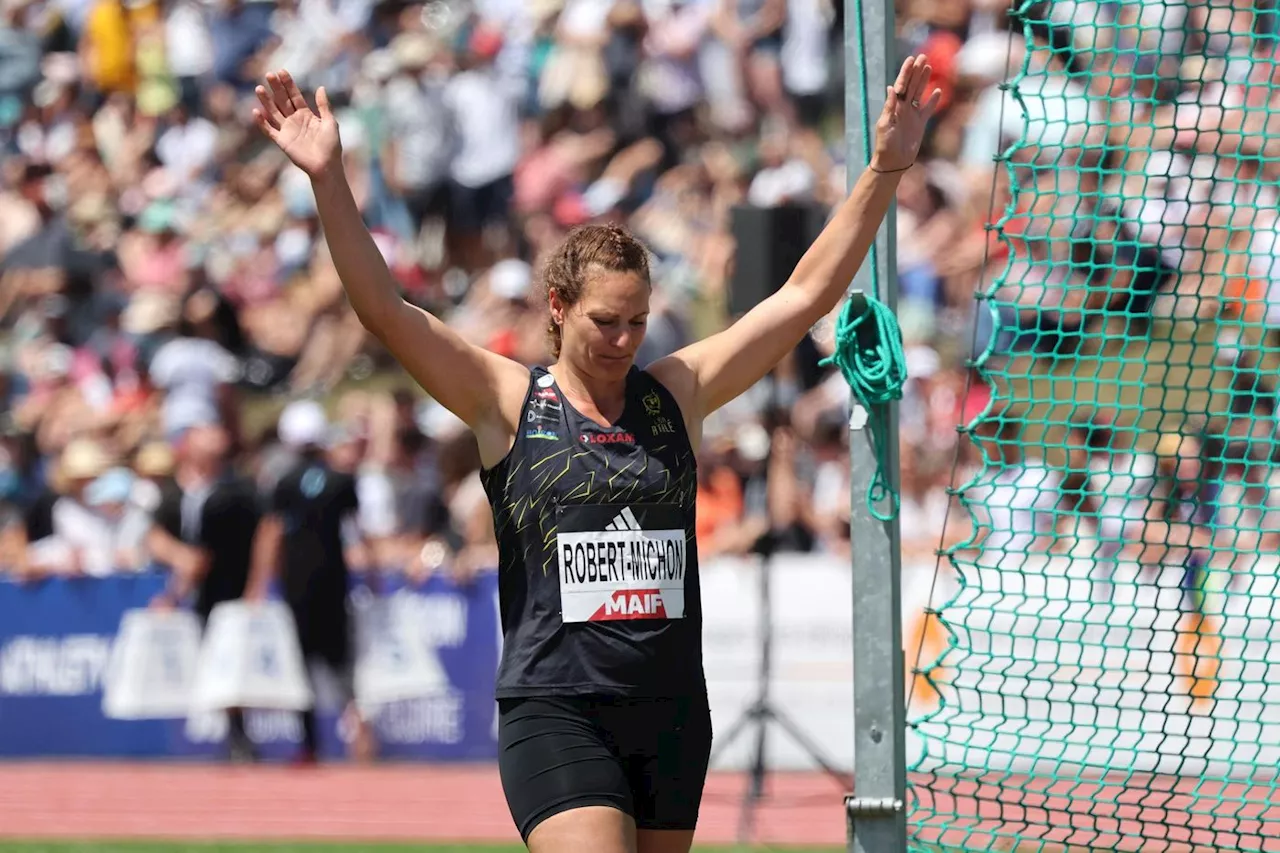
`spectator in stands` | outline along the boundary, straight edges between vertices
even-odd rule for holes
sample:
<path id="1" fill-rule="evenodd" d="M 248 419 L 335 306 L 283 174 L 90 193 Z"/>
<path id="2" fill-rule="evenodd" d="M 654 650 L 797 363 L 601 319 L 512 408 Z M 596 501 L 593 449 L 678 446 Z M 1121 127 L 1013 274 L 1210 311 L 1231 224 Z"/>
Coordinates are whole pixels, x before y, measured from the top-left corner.
<path id="1" fill-rule="evenodd" d="M 131 29 L 130 10 L 122 0 L 94 0 L 90 5 L 81 44 L 81 62 L 95 91 L 105 94 L 116 92 L 132 92 L 136 84 L 135 47 Z"/>
<path id="2" fill-rule="evenodd" d="M 722 552 L 740 553 L 744 546 L 764 532 L 761 528 L 752 535 L 744 537 L 738 536 L 738 523 L 743 513 L 742 484 L 735 470 L 729 463 L 729 455 L 733 445 L 726 435 L 720 438 L 704 436 L 704 443 L 698 465 L 698 488 L 697 535 L 700 551 L 710 558 Z"/>
<path id="3" fill-rule="evenodd" d="M 1028 554 L 1047 554 L 1053 543 L 1063 477 L 1031 448 L 1022 446 L 1021 435 L 1025 425 L 1012 411 L 983 421 L 976 427 L 974 435 L 984 454 L 993 463 L 994 471 L 966 493 L 980 535 L 981 565 L 1002 570 L 1017 571 Z"/>
<path id="4" fill-rule="evenodd" d="M 445 98 L 450 57 L 438 38 L 426 32 L 405 32 L 396 37 L 389 47 L 396 71 L 381 90 L 387 125 L 381 161 L 388 188 L 403 200 L 412 228 L 405 237 L 416 241 L 426 225 L 435 232 L 435 257 L 422 256 L 429 266 L 440 267 L 446 260 L 443 251 L 446 224 L 449 208 L 449 171 L 456 143 L 450 111 Z"/>
<path id="5" fill-rule="evenodd" d="M 407 294 L 489 346 L 530 364 L 547 357 L 528 294 L 531 267 L 574 223 L 623 219 L 655 250 L 653 311 L 642 362 L 722 328 L 735 248 L 726 211 L 748 199 L 770 204 L 801 198 L 829 204 L 844 190 L 839 4 L 824 0 L 639 0 L 377 6 L 369 1 L 92 3 L 56 22 L 39 1 L 4 4 L 6 19 L 31 27 L 0 38 L 12 82 L 0 73 L 0 174 L 0 306 L 12 327 L 10 411 L 33 451 L 23 479 L 38 484 L 47 463 L 85 428 L 122 460 L 149 444 L 179 442 L 187 426 L 215 420 L 227 426 L 236 466 L 271 483 L 292 457 L 271 437 L 281 401 L 267 395 L 327 395 L 388 367 L 385 352 L 353 321 L 323 250 L 306 180 L 247 131 L 248 83 L 281 57 L 312 86 L 324 83 L 342 113 L 345 156 L 361 205 Z M 933 57 L 949 101 L 920 164 L 904 182 L 900 208 L 904 266 L 903 328 L 911 344 L 934 354 L 934 366 L 909 393 L 929 416 L 918 433 L 920 480 L 934 484 L 956 444 L 950 421 L 969 343 L 970 294 L 1006 260 L 983 227 L 998 217 L 1004 195 L 990 205 L 991 160 L 1022 128 L 1017 101 L 997 89 L 1020 66 L 1022 44 L 1003 36 L 1004 12 L 989 3 L 912 5 L 899 36 Z M 725 463 L 743 494 L 723 523 L 742 531 L 789 481 L 820 500 L 795 523 L 834 552 L 844 548 L 840 494 L 849 452 L 823 424 L 844 423 L 849 397 L 838 374 L 812 367 L 746 398 L 727 422 Z M 343 422 L 331 451 L 372 497 L 360 523 L 385 553 L 483 553 L 476 520 L 465 511 L 471 473 L 443 476 L 440 458 L 449 440 L 430 416 L 412 428 Z M 1078 161 L 1080 142 L 1065 119 L 1095 114 L 1074 58 L 1064 53 L 1042 65 L 1039 50 L 1021 90 L 1042 148 L 1034 162 Z M 35 540 L 48 538 L 53 495 L 28 486 L 20 502 Z M 768 422 L 769 407 L 793 407 L 794 448 Z M 1235 68 L 1254 57 L 1234 42 L 1223 47 Z M 1027 315 L 1050 316 L 1051 304 L 1037 299 L 1021 306 Z M 1091 282 L 1117 293 L 1124 283 Z M 1249 78 L 1232 70 L 1230 86 Z"/>
<path id="6" fill-rule="evenodd" d="M 0 103 L 6 114 L 12 114 L 26 101 L 41 78 L 40 66 L 42 49 L 40 34 L 34 25 L 33 4 L 9 1 L 0 6 Z"/>
<path id="7" fill-rule="evenodd" d="M 65 215 L 66 179 L 46 163 L 28 161 L 17 178 L 19 192 L 39 218 L 28 236 L 9 249 L 4 258 L 3 292 L 0 296 L 0 316 L 22 311 L 35 305 L 48 304 L 48 298 L 60 296 L 75 299 L 78 304 L 91 294 L 85 292 L 91 285 L 86 279 L 94 270 L 88 257 L 75 246 L 74 233 Z"/>
<path id="8" fill-rule="evenodd" d="M 165 501 L 172 500 L 180 488 L 177 484 L 174 477 L 176 463 L 175 452 L 169 443 L 161 441 L 151 441 L 140 446 L 134 455 L 132 468 L 137 478 L 135 485 L 135 499 L 138 504 L 154 514 Z M 169 533 L 177 535 L 176 528 L 172 528 Z"/>
<path id="9" fill-rule="evenodd" d="M 903 536 L 903 559 L 925 559 L 934 557 L 936 549 L 964 541 L 966 513 L 951 508 L 951 499 L 945 490 L 938 488 L 939 476 L 921 465 L 922 452 L 916 447 L 905 442 L 900 449 L 901 502 L 899 519 Z M 949 485 L 950 471 L 946 471 L 944 481 Z"/>
<path id="10" fill-rule="evenodd" d="M 51 507 L 51 529 L 49 535 L 30 544 L 28 572 L 99 577 L 142 569 L 146 561 L 146 534 L 150 524 L 148 511 L 134 501 L 134 476 L 129 469 L 119 466 L 112 454 L 93 438 L 79 438 L 69 444 L 61 457 L 58 474 L 62 482 L 61 494 Z"/>
<path id="11" fill-rule="evenodd" d="M 201 110 L 206 82 L 214 67 L 214 44 L 210 28 L 209 12 L 206 5 L 195 0 L 176 0 L 166 4 L 164 22 L 165 54 L 168 70 L 176 80 L 179 100 L 189 112 L 195 113 Z"/>
<path id="12" fill-rule="evenodd" d="M 731 60 L 730 73 L 738 78 L 734 85 L 757 115 L 765 117 L 782 117 L 786 111 L 780 61 L 783 44 L 783 28 L 787 12 L 787 0 L 719 0 L 712 21 L 714 35 L 728 48 Z"/>
<path id="13" fill-rule="evenodd" d="M 81 489 L 109 467 L 110 462 L 97 443 L 87 440 L 69 443 L 58 459 L 49 464 L 36 493 L 28 504 L 25 519 L 25 540 L 23 544 L 21 561 L 14 566 L 18 578 L 32 580 L 51 575 L 69 573 L 74 567 L 72 550 L 54 535 L 54 508 L 65 500 L 75 501 L 74 497 L 63 498 L 65 492 Z"/>
<path id="14" fill-rule="evenodd" d="M 1216 519 L 1219 483 L 1205 475 L 1204 444 L 1200 436 L 1187 432 L 1161 435 L 1156 446 L 1156 485 L 1153 489 L 1143 537 L 1143 562 L 1153 566 L 1193 564 L 1184 578 L 1183 588 L 1189 596 L 1199 584 L 1195 574 L 1202 566 L 1201 556 L 1194 553 L 1208 547 L 1212 540 L 1212 528 Z"/>
<path id="15" fill-rule="evenodd" d="M 1219 663 L 1219 619 L 1205 610 L 1210 572 L 1227 572 L 1231 564 L 1226 552 L 1213 549 L 1221 479 L 1205 477 L 1204 444 L 1200 437 L 1189 434 L 1163 434 L 1156 446 L 1158 482 L 1151 511 L 1143 536 L 1142 567 L 1160 586 L 1168 586 L 1164 576 L 1168 570 L 1178 575 L 1180 617 L 1177 626 L 1175 673 L 1191 681 L 1187 692 L 1197 700 L 1213 697 Z"/>
<path id="16" fill-rule="evenodd" d="M 780 551 L 805 553 L 815 550 L 846 556 L 844 544 L 849 539 L 849 470 L 847 454 L 841 444 L 840 436 L 847 431 L 843 419 L 838 424 L 839 433 L 832 442 L 829 432 L 823 433 L 821 444 L 808 454 L 782 412 L 770 412 L 762 428 L 768 430 L 768 456 L 766 464 L 747 474 L 744 498 L 746 523 L 763 516 L 767 520 L 769 545 Z"/>
<path id="17" fill-rule="evenodd" d="M 787 550 L 846 555 L 849 540 L 851 475 L 847 441 L 848 419 L 841 410 L 830 409 L 818 416 L 804 442 L 800 442 L 800 434 L 783 419 L 773 427 L 774 455 L 768 471 L 768 484 L 776 521 L 783 512 L 782 507 L 794 503 L 798 511 L 787 522 L 789 534 L 780 541 L 788 543 Z M 789 490 L 795 492 L 795 498 L 783 499 Z"/>
<path id="18" fill-rule="evenodd" d="M 250 61 L 269 43 L 273 36 L 270 22 L 274 5 L 260 0 L 220 0 L 213 8 L 210 30 L 214 46 L 213 78 L 217 83 L 226 84 L 241 94 L 249 88 L 257 70 Z"/>
<path id="19" fill-rule="evenodd" d="M 280 417 L 280 439 L 297 453 L 297 462 L 275 485 L 267 502 L 267 511 L 253 543 L 253 562 L 245 595 L 251 600 L 263 600 L 278 577 L 284 600 L 291 609 L 304 659 L 310 667 L 327 667 L 337 683 L 344 717 L 354 728 L 353 752 L 364 759 L 372 756 L 372 731 L 354 700 L 354 654 L 347 600 L 350 577 L 343 538 L 349 521 L 358 518 L 359 504 L 354 477 L 332 469 L 324 451 L 331 434 L 326 414 L 318 404 L 301 400 L 288 406 Z M 313 765 L 318 759 L 319 737 L 317 711 L 313 708 L 303 713 L 303 741 L 298 761 Z"/>
<path id="20" fill-rule="evenodd" d="M 215 298 L 207 290 L 193 293 L 181 306 L 167 299 L 157 300 L 157 311 L 173 312 L 157 323 L 159 332 L 168 327 L 177 332 L 157 349 L 147 368 L 151 383 L 165 392 L 162 417 L 165 434 L 173 441 L 188 427 L 211 422 L 236 423 L 235 385 L 240 376 L 240 366 L 235 357 L 213 338 L 215 332 L 208 322 L 214 310 Z"/>
<path id="21" fill-rule="evenodd" d="M 780 57 L 782 85 L 788 98 L 782 99 L 781 106 L 789 123 L 817 132 L 826 111 L 826 94 L 837 77 L 833 73 L 838 64 L 831 61 L 838 52 L 830 38 L 837 5 L 831 0 L 787 0 Z"/>
<path id="22" fill-rule="evenodd" d="M 459 71 L 449 78 L 444 94 L 452 126 L 457 130 L 457 147 L 450 164 L 450 229 L 456 229 L 459 260 L 463 268 L 474 273 L 508 251 L 512 238 L 509 208 L 513 191 L 513 174 L 520 156 L 518 110 L 522 92 L 518 80 L 513 79 L 495 63 L 505 41 L 502 32 L 485 24 L 474 27 L 458 57 Z"/>
<path id="23" fill-rule="evenodd" d="M 187 427 L 178 442 L 178 458 L 174 478 L 177 489 L 167 490 L 152 516 L 147 542 L 152 559 L 169 570 L 171 576 L 166 588 L 152 603 L 156 608 L 190 604 L 204 625 L 217 604 L 238 599 L 244 595 L 251 565 L 253 544 L 261 515 L 258 497 L 252 483 L 239 477 L 229 469 L 231 439 L 225 427 L 215 423 L 202 423 Z M 229 713 L 229 748 L 232 760 L 254 760 L 256 751 L 246 732 L 243 711 L 233 708 Z"/>
<path id="24" fill-rule="evenodd" d="M 448 568 L 455 581 L 466 583 L 479 572 L 491 569 L 497 565 L 497 548 L 491 512 L 481 484 L 479 449 L 473 435 L 468 432 L 451 439 L 441 452 L 441 496 L 448 511 L 450 527 L 455 544 L 447 559 Z"/>

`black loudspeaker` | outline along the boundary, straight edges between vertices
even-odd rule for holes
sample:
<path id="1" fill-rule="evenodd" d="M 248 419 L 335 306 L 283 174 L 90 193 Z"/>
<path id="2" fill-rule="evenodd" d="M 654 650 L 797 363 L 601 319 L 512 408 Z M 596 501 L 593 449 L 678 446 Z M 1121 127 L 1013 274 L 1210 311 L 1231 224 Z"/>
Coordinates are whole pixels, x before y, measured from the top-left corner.
<path id="1" fill-rule="evenodd" d="M 732 317 L 741 316 L 777 290 L 790 276 L 796 265 L 820 232 L 829 213 L 823 205 L 807 203 L 764 208 L 745 205 L 734 206 L 731 211 L 731 231 L 736 243 L 736 251 L 729 286 L 728 310 Z"/>

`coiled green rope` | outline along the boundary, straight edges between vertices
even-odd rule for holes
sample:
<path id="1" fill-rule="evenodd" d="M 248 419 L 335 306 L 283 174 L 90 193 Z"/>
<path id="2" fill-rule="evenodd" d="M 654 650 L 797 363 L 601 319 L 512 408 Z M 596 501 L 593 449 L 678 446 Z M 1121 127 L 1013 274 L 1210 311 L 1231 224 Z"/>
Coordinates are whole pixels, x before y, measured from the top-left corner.
<path id="1" fill-rule="evenodd" d="M 877 299 L 856 291 L 850 295 L 842 309 L 835 330 L 835 351 L 819 363 L 823 366 L 834 364 L 838 367 L 857 401 L 868 414 L 876 458 L 876 470 L 867 492 L 867 505 L 872 516 L 883 522 L 896 518 L 900 507 L 900 496 L 888 471 L 888 403 L 902 399 L 907 374 L 901 331 L 892 310 Z M 887 499 L 891 506 L 887 513 L 880 510 L 878 505 Z"/>

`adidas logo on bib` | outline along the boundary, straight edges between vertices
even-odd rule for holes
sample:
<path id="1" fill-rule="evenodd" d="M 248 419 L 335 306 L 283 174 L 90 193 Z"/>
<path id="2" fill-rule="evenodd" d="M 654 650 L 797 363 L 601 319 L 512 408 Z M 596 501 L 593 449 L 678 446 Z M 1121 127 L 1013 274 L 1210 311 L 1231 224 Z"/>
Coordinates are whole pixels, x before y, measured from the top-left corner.
<path id="1" fill-rule="evenodd" d="M 643 529 L 636 519 L 632 509 L 628 507 L 621 512 L 608 526 L 607 524 L 605 530 L 639 530 Z"/>
<path id="2" fill-rule="evenodd" d="M 686 559 L 686 538 L 674 508 L 661 506 L 615 508 L 587 505 L 561 507 L 557 545 L 563 622 L 575 622 L 683 618 Z"/>

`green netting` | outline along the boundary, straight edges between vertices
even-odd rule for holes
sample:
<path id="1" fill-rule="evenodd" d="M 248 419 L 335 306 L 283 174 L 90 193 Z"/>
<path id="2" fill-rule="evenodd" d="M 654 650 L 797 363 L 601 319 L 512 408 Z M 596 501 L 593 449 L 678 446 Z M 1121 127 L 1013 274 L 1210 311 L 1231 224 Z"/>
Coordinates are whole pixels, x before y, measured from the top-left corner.
<path id="1" fill-rule="evenodd" d="M 915 850 L 1280 850 L 1280 501 L 1275 413 L 1280 313 L 1280 224 L 1280 68 L 1269 4 L 1222 0 L 1060 0 L 1024 4 L 1017 12 L 1027 48 L 1007 109 L 1022 133 L 996 168 L 1010 178 L 1012 200 L 999 226 L 1006 255 L 978 305 L 995 329 L 979 367 L 994 392 L 990 410 L 966 428 L 987 464 L 959 490 L 976 535 L 943 561 L 945 591 L 934 599 L 950 645 L 937 661 L 923 661 L 931 689 L 911 720 L 911 847 Z"/>

